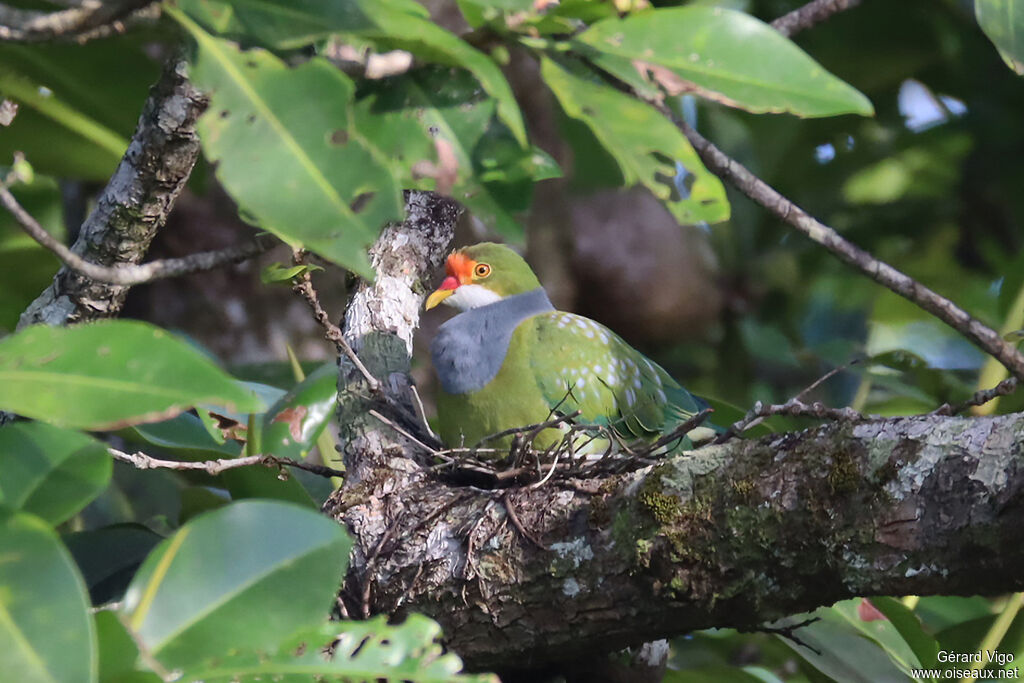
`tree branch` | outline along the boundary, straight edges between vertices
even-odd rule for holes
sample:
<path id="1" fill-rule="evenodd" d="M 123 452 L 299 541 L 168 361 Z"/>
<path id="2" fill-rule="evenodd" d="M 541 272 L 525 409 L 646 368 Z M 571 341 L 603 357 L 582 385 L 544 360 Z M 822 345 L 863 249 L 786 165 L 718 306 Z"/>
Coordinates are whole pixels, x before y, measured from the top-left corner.
<path id="1" fill-rule="evenodd" d="M 300 469 L 325 477 L 344 477 L 344 472 L 326 466 L 301 462 L 291 458 L 268 455 L 258 455 L 203 461 L 179 461 L 159 459 L 140 452 L 129 454 L 113 448 L 107 448 L 108 452 L 114 459 L 129 464 L 138 469 L 166 469 L 178 471 L 203 471 L 211 475 L 217 475 L 229 470 L 252 466 L 289 467 Z"/>
<path id="2" fill-rule="evenodd" d="M 862 0 L 813 0 L 805 5 L 790 12 L 772 21 L 771 26 L 784 36 L 791 37 L 802 30 L 810 28 L 837 13 L 859 5 Z"/>
<path id="3" fill-rule="evenodd" d="M 373 613 L 424 612 L 443 623 L 449 646 L 474 667 L 525 668 L 616 649 L 701 628 L 724 626 L 753 629 L 765 622 L 857 595 L 995 594 L 1024 587 L 1024 527 L 1018 522 L 1024 510 L 1024 414 L 987 418 L 920 417 L 831 424 L 811 430 L 713 446 L 629 473 L 573 482 L 561 488 L 519 489 L 515 495 L 515 523 L 501 502 L 507 492 L 448 486 L 423 477 L 380 488 L 372 502 L 349 495 L 334 497 L 329 510 L 348 524 L 374 508 L 381 530 L 393 519 L 392 541 L 376 556 L 370 574 L 349 579 L 368 590 Z M 381 535 L 357 533 L 357 544 L 367 553 Z M 416 523 L 433 515 L 435 521 L 421 528 Z"/>
<path id="4" fill-rule="evenodd" d="M 928 312 L 959 332 L 984 351 L 997 359 L 1018 379 L 1024 379 L 1024 355 L 992 329 L 975 318 L 951 301 L 898 270 L 874 257 L 868 252 L 847 241 L 832 228 L 818 221 L 766 183 L 738 162 L 727 155 L 663 105 L 659 105 L 664 114 L 672 119 L 689 140 L 710 170 L 729 182 L 746 195 L 783 221 L 828 250 L 844 262 Z"/>
<path id="5" fill-rule="evenodd" d="M 197 253 L 179 258 L 159 260 L 137 265 L 133 264 L 111 267 L 102 266 L 85 260 L 52 236 L 26 211 L 4 185 L 0 183 L 0 204 L 12 214 L 24 231 L 38 243 L 52 252 L 74 271 L 97 282 L 125 286 L 131 286 L 156 280 L 210 270 L 229 264 L 239 263 L 264 253 L 278 244 L 277 240 L 255 238 L 252 242 L 219 250 Z"/>
<path id="6" fill-rule="evenodd" d="M 199 154 L 199 142 L 193 126 L 208 102 L 185 78 L 183 61 L 171 60 L 165 68 L 161 79 L 153 88 L 141 114 L 138 127 L 120 164 L 97 201 L 96 207 L 86 220 L 71 251 L 83 260 L 105 267 L 120 267 L 141 261 L 158 229 L 162 227 Z M 18 327 L 39 323 L 58 325 L 113 316 L 120 310 L 127 292 L 126 286 L 98 282 L 65 266 L 59 270 L 50 286 L 22 314 Z"/>
<path id="7" fill-rule="evenodd" d="M 46 12 L 20 9 L 0 4 L 0 41 L 13 42 L 40 42 L 54 40 L 73 40 L 81 42 L 125 31 L 124 20 L 158 15 L 158 4 L 151 0 L 138 0 L 102 1 L 91 0 L 65 10 Z"/>

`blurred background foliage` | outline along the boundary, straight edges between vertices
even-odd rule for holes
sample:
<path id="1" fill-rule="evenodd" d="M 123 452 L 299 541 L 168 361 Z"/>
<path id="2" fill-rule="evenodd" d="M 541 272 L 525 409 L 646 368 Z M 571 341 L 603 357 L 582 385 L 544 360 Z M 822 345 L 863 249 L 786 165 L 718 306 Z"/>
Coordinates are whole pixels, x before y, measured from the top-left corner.
<path id="1" fill-rule="evenodd" d="M 729 187 L 732 216 L 721 224 L 680 226 L 666 208 L 643 189 L 623 189 L 620 168 L 586 125 L 567 116 L 541 80 L 537 64 L 521 49 L 494 48 L 523 113 L 530 141 L 539 148 L 520 175 L 492 191 L 525 212 L 525 249 L 558 306 L 601 320 L 658 361 L 695 392 L 745 409 L 756 401 L 783 402 L 833 368 L 846 367 L 812 394 L 814 400 L 887 416 L 926 412 L 999 382 L 1002 370 L 952 330 L 806 241 Z M 795 202 L 854 242 L 954 301 L 1005 334 L 1024 327 L 1024 125 L 1024 86 L 978 26 L 969 0 L 865 0 L 862 5 L 798 35 L 794 40 L 827 69 L 869 97 L 876 115 L 803 119 L 788 115 L 756 115 L 689 97 L 675 103 L 708 138 Z M 23 151 L 36 173 L 33 183 L 14 188 L 15 195 L 48 230 L 69 242 L 120 158 L 144 101 L 178 35 L 167 22 L 87 45 L 0 45 L 0 93 L 22 104 L 13 125 L 0 131 L 0 160 Z M 674 639 L 666 681 L 905 681 L 911 667 L 933 663 L 938 649 L 972 652 L 985 645 L 1024 657 L 1024 619 L 1016 618 L 1020 596 L 994 599 L 937 597 L 849 601 L 817 611 L 822 620 L 796 632 L 804 646 L 779 635 L 709 631 Z M 124 316 L 159 324 L 221 361 L 236 378 L 250 380 L 268 405 L 320 408 L 292 454 L 337 465 L 326 406 L 333 406 L 331 351 L 304 307 L 286 288 L 261 285 L 258 274 L 275 256 L 258 263 L 136 287 L 129 296 Z M 119 599 L 152 547 L 198 514 L 246 498 L 274 498 L 313 508 L 329 494 L 330 482 L 298 472 L 287 478 L 268 470 L 237 470 L 226 476 L 136 470 L 117 462 L 104 492 L 71 518 L 55 520 L 96 604 Z M 244 227 L 236 206 L 202 160 L 151 253 L 157 259 L 233 244 Z M 13 331 L 20 313 L 48 283 L 58 264 L 4 213 L 0 215 L 0 333 Z M 154 454 L 189 459 L 238 456 L 240 447 L 224 436 L 225 426 L 185 413 L 169 423 L 128 427 L 115 435 L 126 448 L 143 444 Z M 496 237 L 493 226 L 511 220 L 481 203 L 458 226 L 461 244 Z M 770 21 L 801 4 L 798 0 L 695 0 L 685 4 L 726 6 Z M 341 269 L 329 268 L 315 277 L 327 309 L 340 316 L 350 282 Z M 435 22 L 458 34 L 470 29 L 454 1 L 424 0 Z M 428 398 L 432 381 L 424 350 L 442 316 L 431 313 L 417 342 L 416 378 Z M 1020 393 L 983 408 L 1004 414 L 1024 407 Z M 489 144 L 506 144 L 513 132 L 507 121 L 487 130 Z M 537 184 L 530 203 L 529 178 L 551 177 L 549 154 L 564 174 Z M 266 439 L 286 426 L 265 416 L 258 427 Z M 779 420 L 779 427 L 799 428 L 804 422 Z M 475 3 L 461 3 L 470 17 Z"/>

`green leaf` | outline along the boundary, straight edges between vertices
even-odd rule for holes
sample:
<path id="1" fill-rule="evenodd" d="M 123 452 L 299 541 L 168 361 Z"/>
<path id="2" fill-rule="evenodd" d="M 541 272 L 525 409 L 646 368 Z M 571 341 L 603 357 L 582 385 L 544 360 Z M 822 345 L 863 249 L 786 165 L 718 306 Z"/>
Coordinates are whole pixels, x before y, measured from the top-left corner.
<path id="1" fill-rule="evenodd" d="M 260 402 L 196 350 L 162 330 L 146 323 L 131 321 L 104 321 L 68 328 L 33 326 L 0 340 L 0 408 L 29 417 L 63 425 L 95 430 L 111 429 L 128 424 L 158 420 L 172 416 L 198 403 L 212 403 L 232 409 L 261 410 Z"/>
<path id="2" fill-rule="evenodd" d="M 380 142 L 383 150 L 394 163 L 394 172 L 407 187 L 442 190 L 460 201 L 482 222 L 511 239 L 522 238 L 522 228 L 512 214 L 528 209 L 534 181 L 559 175 L 558 167 L 542 150 L 521 148 L 507 128 L 494 119 L 495 101 L 481 93 L 479 82 L 467 72 L 429 66 L 401 76 L 369 83 L 362 89 L 356 108 L 357 127 L 369 137 Z M 432 178 L 424 180 L 423 164 L 431 168 Z M 446 181 L 451 187 L 441 187 Z"/>
<path id="3" fill-rule="evenodd" d="M 263 415 L 262 442 L 264 451 L 279 457 L 287 457 L 302 460 L 312 448 L 334 414 L 337 403 L 338 368 L 336 364 L 332 362 L 320 367 L 289 391 Z"/>
<path id="4" fill-rule="evenodd" d="M 719 222 L 729 218 L 729 206 L 722 183 L 705 168 L 687 140 L 675 126 L 651 106 L 577 73 L 549 58 L 543 57 L 541 69 L 542 77 L 555 94 L 566 114 L 584 122 L 618 163 L 628 187 L 640 181 L 657 197 L 662 200 L 680 223 Z M 685 198 L 674 180 L 677 175 L 676 163 L 683 164 L 692 182 Z"/>
<path id="5" fill-rule="evenodd" d="M 311 264 L 297 265 L 288 267 L 278 262 L 276 262 L 267 266 L 261 270 L 260 277 L 261 282 L 265 284 L 278 283 L 290 283 L 293 279 L 306 273 L 310 273 L 324 270 L 322 267 Z"/>
<path id="6" fill-rule="evenodd" d="M 410 0 L 231 0 L 232 18 L 225 26 L 227 32 L 239 32 L 268 46 L 280 49 L 296 48 L 326 37 L 333 33 L 342 33 L 378 42 L 382 49 L 404 49 L 427 61 L 471 70 L 487 93 L 497 101 L 497 112 L 523 147 L 526 143 L 526 134 L 520 110 L 510 87 L 497 65 L 487 56 L 433 22 L 422 6 Z M 204 3 L 199 0 L 190 0 L 182 5 L 196 20 L 209 22 L 209 9 L 204 15 L 195 10 Z"/>
<path id="7" fill-rule="evenodd" d="M 497 683 L 493 675 L 457 675 L 463 665 L 455 654 L 445 654 L 437 641 L 442 631 L 435 622 L 421 615 L 412 614 L 401 624 L 389 625 L 383 615 L 367 621 L 322 624 L 289 638 L 268 651 L 247 651 L 185 670 L 184 681 L 241 681 L 280 680 L 279 676 L 296 676 L 296 680 L 308 680 L 319 676 L 357 681 L 385 681 L 423 683 Z M 324 647 L 333 642 L 333 653 L 330 657 L 323 654 Z"/>
<path id="8" fill-rule="evenodd" d="M 120 599 L 138 567 L 153 548 L 162 540 L 161 536 L 141 524 L 122 524 L 68 534 L 63 540 L 74 558 L 81 572 L 89 591 L 91 601 L 97 605 Z"/>
<path id="9" fill-rule="evenodd" d="M 241 51 L 231 42 L 213 37 L 183 14 L 170 6 L 165 10 L 178 20 L 196 40 L 199 52 L 190 74 L 197 86 L 211 93 L 210 106 L 198 123 L 204 152 L 209 160 L 218 162 L 217 176 L 238 204 L 242 214 L 295 247 L 305 247 L 368 278 L 374 277 L 365 250 L 386 223 L 402 219 L 403 209 L 401 190 L 379 151 L 355 129 L 350 111 L 354 85 L 342 72 L 320 57 L 291 69 L 271 53 L 261 50 Z"/>
<path id="10" fill-rule="evenodd" d="M 912 611 L 898 601 L 888 597 L 871 597 L 871 602 L 878 610 L 884 614 L 916 656 L 920 667 L 929 668 L 935 668 L 939 666 L 937 659 L 939 647 L 934 637 L 925 632 L 920 621 Z"/>
<path id="11" fill-rule="evenodd" d="M 0 508 L 0 591 L 0 669 L 5 679 L 22 683 L 85 683 L 97 680 L 96 637 L 84 585 L 69 554 L 50 527 L 38 517 Z"/>
<path id="12" fill-rule="evenodd" d="M 138 655 L 138 648 L 116 613 L 108 610 L 95 613 L 95 624 L 98 637 L 99 671 L 100 680 L 106 683 L 162 683 L 162 679 L 154 673 L 137 671 L 135 666 Z"/>
<path id="13" fill-rule="evenodd" d="M 870 101 L 854 88 L 830 74 L 797 46 L 768 25 L 744 13 L 718 7 L 690 6 L 631 14 L 623 19 L 613 18 L 599 22 L 576 38 L 580 43 L 605 53 L 636 60 L 637 68 L 646 70 L 645 63 L 670 69 L 674 78 L 654 74 L 654 78 L 671 93 L 691 92 L 725 104 L 756 112 L 790 112 L 807 118 L 852 113 L 870 116 L 874 113 Z M 601 66 L 599 54 L 593 61 Z"/>
<path id="14" fill-rule="evenodd" d="M 236 648 L 266 648 L 278 644 L 283 636 L 320 622 L 327 613 L 346 566 L 351 542 L 339 524 L 311 510 L 273 501 L 241 501 L 193 519 L 163 543 L 148 557 L 128 588 L 122 609 L 129 625 L 159 662 L 170 668 L 181 667 L 204 657 L 219 657 Z"/>
<path id="15" fill-rule="evenodd" d="M 42 423 L 14 423 L 0 430 L 0 500 L 8 507 L 34 513 L 53 525 L 60 524 L 74 515 L 103 491 L 110 479 L 113 463 L 103 444 L 81 433 L 62 429 Z"/>
<path id="16" fill-rule="evenodd" d="M 993 43 L 1008 66 L 1019 75 L 1024 75 L 1024 3 L 1019 0 L 975 0 L 975 11 L 978 24 Z"/>

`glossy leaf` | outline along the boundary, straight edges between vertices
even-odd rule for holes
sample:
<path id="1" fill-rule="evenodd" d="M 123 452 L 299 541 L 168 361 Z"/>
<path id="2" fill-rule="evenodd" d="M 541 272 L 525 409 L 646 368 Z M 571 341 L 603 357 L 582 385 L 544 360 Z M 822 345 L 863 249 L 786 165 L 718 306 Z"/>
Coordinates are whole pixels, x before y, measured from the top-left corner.
<path id="1" fill-rule="evenodd" d="M 0 503 L 12 509 L 20 509 L 37 515 L 52 524 L 57 525 L 69 519 L 98 495 L 107 485 L 111 477 L 112 461 L 103 444 L 82 433 L 63 429 L 37 422 L 11 424 L 0 430 Z"/>
<path id="2" fill-rule="evenodd" d="M 210 403 L 243 410 L 260 410 L 261 403 L 196 350 L 162 330 L 146 323 L 131 321 L 103 321 L 67 328 L 40 326 L 28 327 L 0 341 L 0 409 L 62 425 L 98 430 L 167 418 L 199 403 Z"/>
<path id="3" fill-rule="evenodd" d="M 495 683 L 497 679 L 491 675 L 458 675 L 463 665 L 455 654 L 445 654 L 437 641 L 442 631 L 435 622 L 421 615 L 412 614 L 401 624 L 390 626 L 382 615 L 368 621 L 327 623 L 307 630 L 286 640 L 270 651 L 254 652 L 250 650 L 185 670 L 184 681 L 227 681 L 290 680 L 289 676 L 296 676 L 296 680 L 308 680 L 312 677 L 359 681 L 387 681 L 421 683 Z M 334 642 L 332 657 L 323 656 L 323 647 Z"/>
<path id="4" fill-rule="evenodd" d="M 144 526 L 137 524 L 122 524 L 68 534 L 63 540 L 74 558 L 89 590 L 91 601 L 97 605 L 120 599 L 138 567 L 153 548 L 161 541 L 162 537 Z"/>
<path id="5" fill-rule="evenodd" d="M 95 613 L 95 622 L 98 639 L 99 671 L 100 681 L 107 683 L 163 683 L 162 679 L 155 673 L 136 670 L 136 661 L 139 655 L 137 646 L 115 612 L 106 610 Z"/>
<path id="6" fill-rule="evenodd" d="M 1020 0 L 975 0 L 975 11 L 978 23 L 985 33 L 994 44 L 1008 66 L 1020 75 L 1024 75 L 1024 3 Z"/>
<path id="7" fill-rule="evenodd" d="M 788 112 L 807 117 L 828 116 L 849 113 L 873 115 L 873 106 L 863 94 L 826 71 L 796 45 L 766 24 L 747 14 L 718 7 L 691 6 L 634 13 L 622 19 L 612 18 L 597 23 L 578 37 L 578 41 L 601 52 L 635 60 L 639 69 L 646 70 L 646 63 L 670 69 L 674 77 L 653 75 L 672 94 L 691 92 L 721 103 L 755 112 Z"/>
<path id="8" fill-rule="evenodd" d="M 291 70 L 273 54 L 262 50 L 241 51 L 231 42 L 211 36 L 180 11 L 167 9 L 191 34 L 199 47 L 191 75 L 198 87 L 210 92 L 212 102 L 198 124 L 205 155 L 217 164 L 217 177 L 239 205 L 242 215 L 294 246 L 307 248 L 370 279 L 373 275 L 365 250 L 386 223 L 402 219 L 403 206 L 400 189 L 375 145 L 355 130 L 350 112 L 353 85 L 346 75 L 325 60 L 317 57 Z"/>
<path id="9" fill-rule="evenodd" d="M 334 414 L 337 403 L 337 392 L 338 372 L 336 364 L 332 362 L 322 366 L 288 392 L 263 415 L 262 440 L 263 450 L 273 455 L 301 460 L 308 454 Z"/>
<path id="10" fill-rule="evenodd" d="M 284 635 L 319 622 L 326 616 L 344 571 L 351 543 L 340 525 L 316 512 L 293 505 L 269 501 L 243 501 L 193 519 L 151 553 L 133 580 L 121 608 L 131 627 L 160 662 L 169 668 L 181 667 L 204 657 L 219 657 L 236 648 L 263 648 L 275 646 Z"/>
<path id="11" fill-rule="evenodd" d="M 32 515 L 0 508 L 0 590 L 0 666 L 4 679 L 21 683 L 89 683 L 97 680 L 96 639 L 93 622 L 89 614 L 85 587 L 69 554 L 50 527 L 42 520 Z"/>
<path id="12" fill-rule="evenodd" d="M 509 127 L 521 145 L 525 145 L 526 136 L 521 114 L 511 89 L 497 65 L 488 57 L 430 20 L 424 8 L 411 0 L 232 0 L 214 4 L 231 7 L 230 21 L 223 11 L 221 25 L 228 34 L 239 32 L 275 48 L 295 48 L 325 37 L 333 33 L 342 33 L 381 43 L 384 49 L 405 49 L 427 61 L 471 70 L 487 93 L 496 100 L 498 114 Z M 198 20 L 210 22 L 209 3 L 198 0 L 190 0 L 182 6 Z"/>
<path id="13" fill-rule="evenodd" d="M 924 631 L 923 625 L 913 612 L 898 601 L 888 597 L 872 597 L 871 602 L 888 620 L 911 649 L 917 658 L 920 667 L 929 668 L 936 668 L 939 664 L 937 657 L 939 647 L 934 637 Z"/>
<path id="14" fill-rule="evenodd" d="M 495 102 L 482 93 L 478 83 L 468 72 L 436 68 L 416 69 L 405 75 L 369 84 L 364 88 L 356 108 L 357 125 L 366 135 L 383 142 L 383 150 L 394 163 L 395 171 L 405 186 L 442 191 L 459 200 L 482 222 L 510 239 L 522 237 L 522 227 L 512 215 L 528 208 L 534 180 L 557 176 L 559 172 L 556 164 L 542 151 L 522 149 L 506 127 L 494 120 Z"/>
<path id="15" fill-rule="evenodd" d="M 541 69 L 542 77 L 555 94 L 566 114 L 584 122 L 618 163 L 627 186 L 640 182 L 665 203 L 680 223 L 719 222 L 729 218 L 729 206 L 722 183 L 705 168 L 687 140 L 675 126 L 652 107 L 580 74 L 549 58 L 543 58 Z M 680 164 L 687 170 L 689 187 L 676 182 L 678 172 L 676 164 Z"/>

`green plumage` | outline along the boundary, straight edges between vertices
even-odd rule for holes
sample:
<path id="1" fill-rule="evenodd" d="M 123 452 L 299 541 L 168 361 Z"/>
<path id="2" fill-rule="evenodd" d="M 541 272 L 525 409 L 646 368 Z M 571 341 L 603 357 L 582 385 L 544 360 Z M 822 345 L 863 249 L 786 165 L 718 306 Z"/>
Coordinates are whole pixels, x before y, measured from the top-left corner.
<path id="1" fill-rule="evenodd" d="M 702 409 L 704 405 L 684 389 L 662 368 L 642 355 L 605 327 L 582 316 L 557 311 L 533 316 L 519 325 L 513 334 L 505 360 L 497 376 L 480 391 L 455 395 L 441 392 L 438 397 L 440 436 L 449 444 L 474 445 L 486 436 L 514 427 L 543 422 L 558 414 L 581 413 L 576 422 L 611 426 L 625 441 L 651 441 L 674 428 Z M 551 428 L 537 438 L 536 446 L 544 448 L 561 439 L 562 432 Z M 508 445 L 510 437 L 499 443 Z"/>
<path id="2" fill-rule="evenodd" d="M 508 429 L 543 422 L 557 415 L 568 415 L 580 410 L 576 423 L 607 425 L 626 443 L 651 442 L 681 424 L 706 406 L 686 391 L 665 370 L 639 353 L 607 328 L 584 317 L 559 311 L 547 311 L 526 318 L 515 327 L 497 374 L 480 389 L 463 393 L 438 393 L 439 435 L 450 445 L 474 446 L 486 437 Z M 520 256 L 503 246 L 487 243 L 467 248 L 449 259 L 449 276 L 461 278 L 459 286 L 474 285 L 498 294 L 502 299 L 536 289 L 536 278 Z M 535 441 L 536 447 L 545 448 L 561 440 L 563 431 L 548 428 Z M 511 436 L 488 445 L 508 446 Z M 608 442 L 596 442 L 589 450 L 603 449 Z M 486 277 L 474 275 L 487 271 Z"/>

